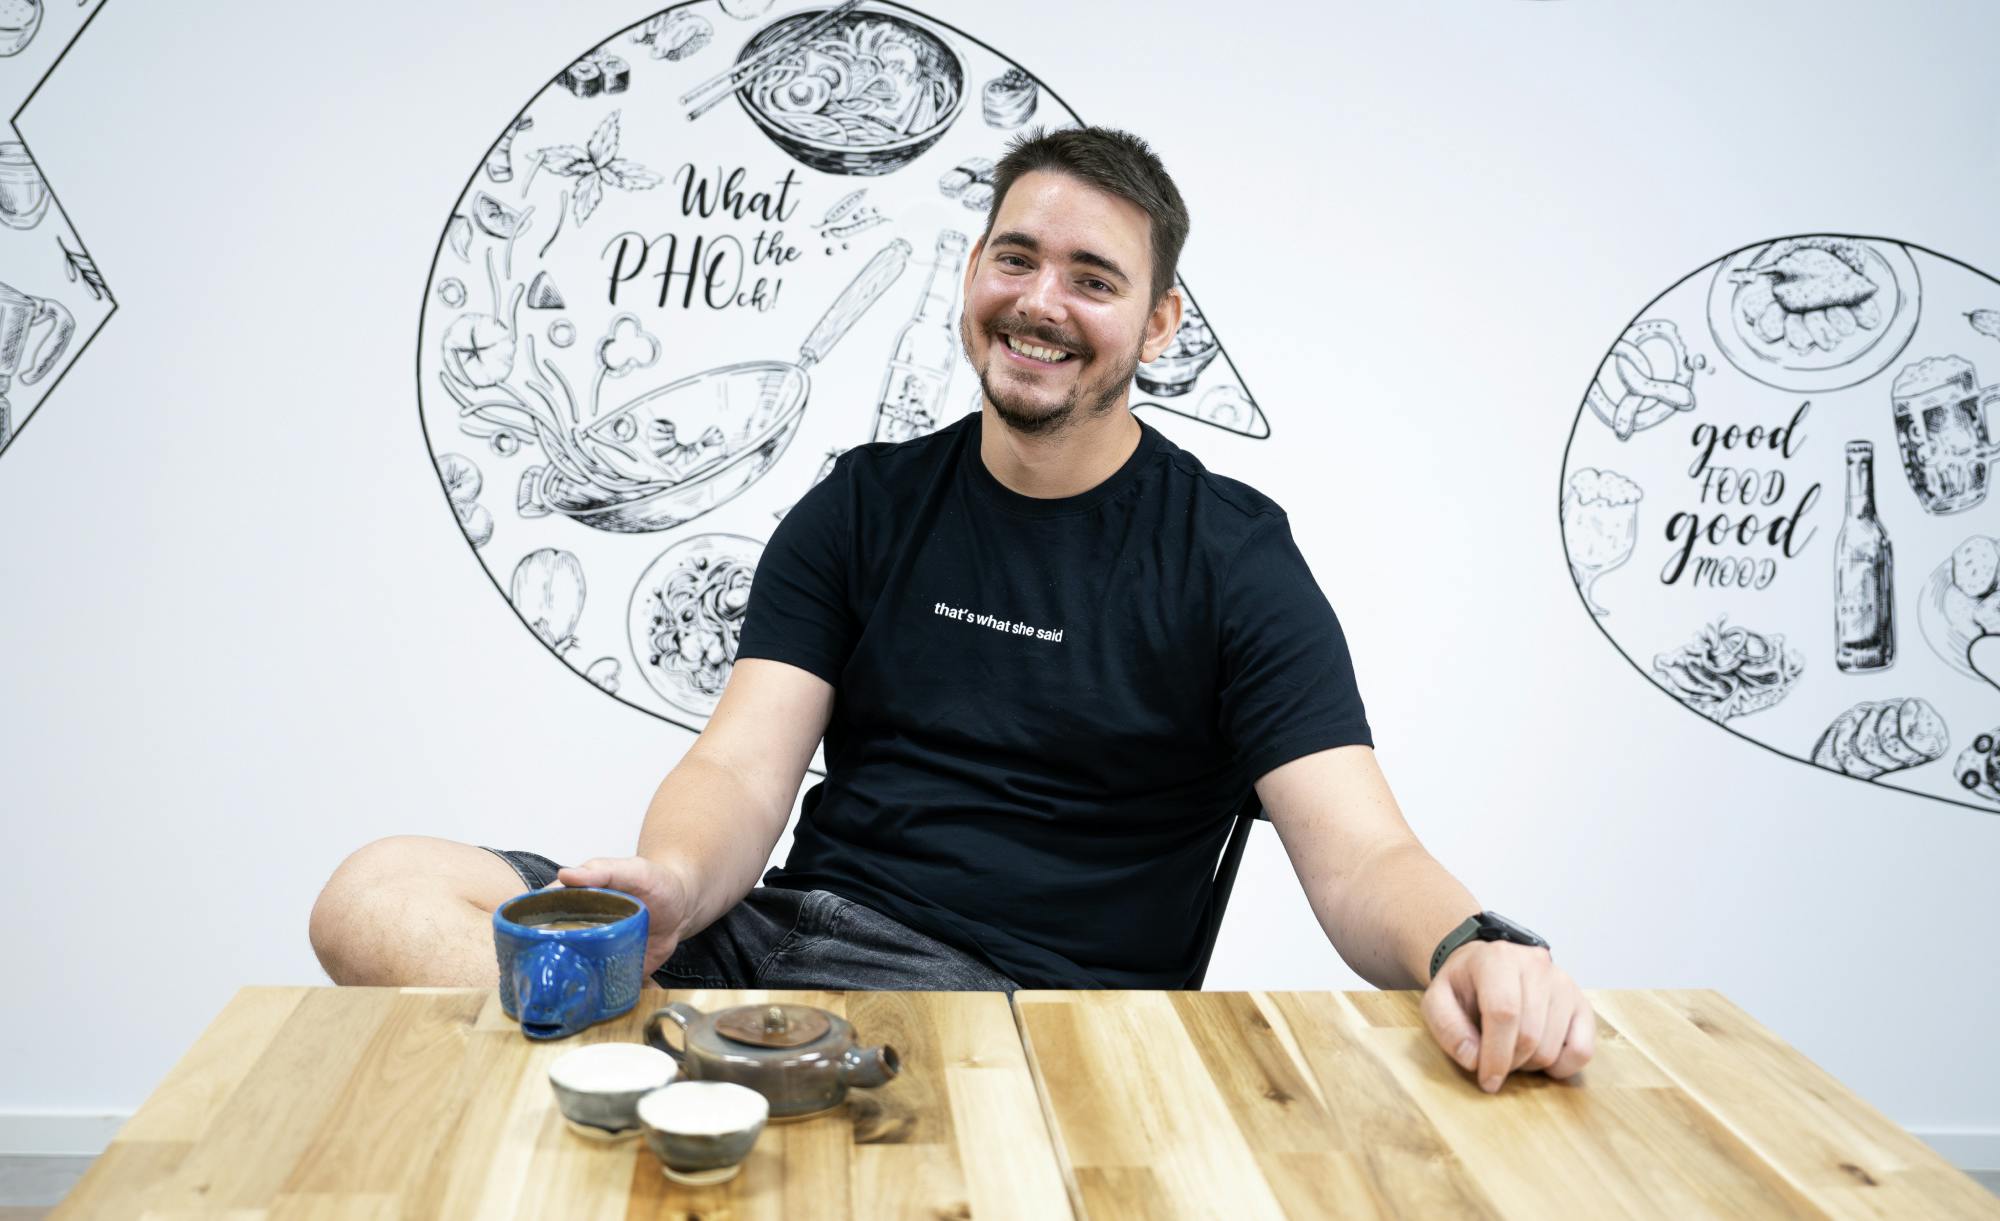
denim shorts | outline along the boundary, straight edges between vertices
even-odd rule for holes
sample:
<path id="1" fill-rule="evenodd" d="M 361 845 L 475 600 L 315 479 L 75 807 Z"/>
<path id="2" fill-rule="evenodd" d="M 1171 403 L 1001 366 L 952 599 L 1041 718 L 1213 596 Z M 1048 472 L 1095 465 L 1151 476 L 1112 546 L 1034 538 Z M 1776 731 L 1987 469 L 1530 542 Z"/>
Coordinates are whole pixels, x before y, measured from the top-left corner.
<path id="1" fill-rule="evenodd" d="M 683 940 L 651 978 L 662 988 L 990 991 L 1013 992 L 1019 985 L 989 965 L 857 903 L 825 890 L 804 891 L 758 886 L 707 928 Z M 555 881 L 559 865 L 536 853 L 487 848 L 512 866 L 530 891 Z"/>

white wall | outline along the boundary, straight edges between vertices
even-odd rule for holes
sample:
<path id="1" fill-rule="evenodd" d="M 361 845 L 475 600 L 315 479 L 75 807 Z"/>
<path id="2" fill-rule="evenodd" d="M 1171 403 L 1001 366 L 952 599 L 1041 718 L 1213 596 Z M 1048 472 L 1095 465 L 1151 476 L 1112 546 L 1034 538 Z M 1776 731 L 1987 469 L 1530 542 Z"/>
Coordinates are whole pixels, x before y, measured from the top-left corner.
<path id="1" fill-rule="evenodd" d="M 1542 930 L 1585 987 L 1718 988 L 1906 1127 L 2000 1142 L 2000 1067 L 1988 1030 L 2000 996 L 1990 925 L 2000 818 L 1819 773 L 1710 729 L 1647 685 L 1595 630 L 1569 584 L 1555 514 L 1563 447 L 1583 385 L 1631 314 L 1683 274 L 1759 237 L 1820 230 L 1893 235 L 2000 272 L 1992 125 L 2000 90 L 1979 60 L 2000 24 L 1985 5 L 1673 4 L 1216 5 L 932 0 L 929 10 L 1031 66 L 1085 118 L 1147 134 L 1179 177 L 1197 223 L 1182 268 L 1276 431 L 1262 444 L 1155 414 L 1170 437 L 1280 499 L 1347 628 L 1385 767 L 1418 834 L 1486 903 Z M 419 431 L 411 376 L 417 300 L 440 227 L 478 151 L 564 59 L 642 14 L 629 3 L 360 4 L 307 24 L 251 4 L 111 6 L 42 91 L 20 125 L 122 307 L 0 465 L 0 801 L 12 874 L 0 905 L 12 938 L 0 1017 L 0 1113 L 130 1111 L 241 984 L 323 982 L 305 937 L 312 897 L 342 855 L 373 836 L 410 831 L 578 856 L 627 850 L 650 791 L 690 736 L 605 699 L 534 646 L 452 528 Z M 1265 828 L 1252 843 L 1210 987 L 1352 988 Z"/>

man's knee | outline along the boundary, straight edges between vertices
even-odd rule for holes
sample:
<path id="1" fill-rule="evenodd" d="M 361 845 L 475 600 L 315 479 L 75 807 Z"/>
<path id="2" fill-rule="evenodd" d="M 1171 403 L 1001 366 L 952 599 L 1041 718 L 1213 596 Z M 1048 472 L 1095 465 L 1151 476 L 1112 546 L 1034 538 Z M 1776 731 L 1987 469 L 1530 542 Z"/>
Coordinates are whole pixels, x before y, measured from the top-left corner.
<path id="1" fill-rule="evenodd" d="M 377 926 L 384 913 L 402 913 L 428 902 L 463 903 L 486 912 L 521 890 L 521 880 L 504 860 L 477 846 L 424 836 L 390 836 L 370 842 L 349 855 L 331 875 L 316 900 L 309 919 L 309 939 L 322 965 L 337 982 L 355 973 L 354 957 L 379 939 Z"/>

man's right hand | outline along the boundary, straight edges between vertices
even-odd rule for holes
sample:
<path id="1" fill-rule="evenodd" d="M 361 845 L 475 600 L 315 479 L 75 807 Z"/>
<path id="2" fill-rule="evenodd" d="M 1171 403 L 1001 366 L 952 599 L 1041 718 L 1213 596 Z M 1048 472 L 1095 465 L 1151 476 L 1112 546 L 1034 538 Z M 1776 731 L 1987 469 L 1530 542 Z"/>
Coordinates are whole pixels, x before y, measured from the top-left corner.
<path id="1" fill-rule="evenodd" d="M 692 900 L 682 875 L 646 857 L 617 858 L 593 858 L 578 865 L 561 868 L 555 886 L 602 887 L 626 893 L 644 903 L 649 913 L 649 932 L 643 971 L 648 976 L 665 962 L 675 949 Z"/>

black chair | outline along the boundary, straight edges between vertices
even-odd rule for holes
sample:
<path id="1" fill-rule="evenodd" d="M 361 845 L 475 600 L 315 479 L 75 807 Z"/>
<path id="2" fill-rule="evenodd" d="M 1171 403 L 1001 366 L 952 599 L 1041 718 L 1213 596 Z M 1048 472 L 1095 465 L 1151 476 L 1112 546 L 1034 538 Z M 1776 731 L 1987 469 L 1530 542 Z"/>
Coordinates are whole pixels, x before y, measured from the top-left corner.
<path id="1" fill-rule="evenodd" d="M 1217 865 L 1212 896 L 1204 918 L 1202 949 L 1195 969 L 1186 986 L 1190 990 L 1199 990 L 1202 986 L 1251 829 L 1257 820 L 1269 821 L 1253 788 L 1240 807 Z"/>

